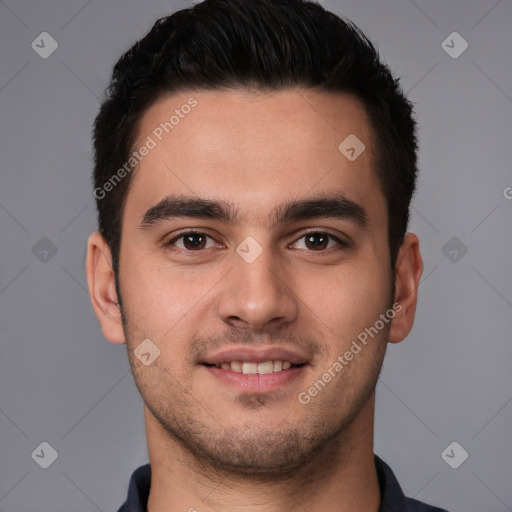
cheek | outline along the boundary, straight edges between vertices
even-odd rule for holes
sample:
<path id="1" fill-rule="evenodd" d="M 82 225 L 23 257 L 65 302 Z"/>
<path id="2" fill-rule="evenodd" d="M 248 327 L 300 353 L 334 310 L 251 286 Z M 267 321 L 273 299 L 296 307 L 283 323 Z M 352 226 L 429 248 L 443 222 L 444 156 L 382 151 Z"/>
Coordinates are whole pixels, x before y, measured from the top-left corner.
<path id="1" fill-rule="evenodd" d="M 169 272 L 148 255 L 134 253 L 126 255 L 120 268 L 120 277 L 122 297 L 127 317 L 133 326 L 144 331 L 145 335 L 149 337 L 161 338 L 178 320 L 184 316 L 189 308 L 190 296 L 194 291 L 173 282 Z"/>
<path id="2" fill-rule="evenodd" d="M 375 323 L 381 313 L 385 312 L 389 306 L 390 283 L 388 275 L 380 266 L 361 263 L 363 264 L 351 266 L 345 269 L 341 268 L 322 279 L 316 279 L 309 281 L 309 286 L 305 281 L 300 293 L 306 303 L 315 314 L 315 321 L 326 326 L 326 334 L 331 337 L 336 337 L 336 351 L 348 345 L 361 331 Z M 315 287 L 311 286 L 312 281 L 316 282 Z M 314 294 L 310 290 L 315 290 Z"/>
<path id="3" fill-rule="evenodd" d="M 195 335 L 202 319 L 206 319 L 210 298 L 209 293 L 223 273 L 212 271 L 205 271 L 204 267 L 195 269 L 191 266 L 176 267 L 161 254 L 136 251 L 131 254 L 126 254 L 120 272 L 123 300 L 130 328 L 140 336 L 147 337 L 164 346 L 173 345 L 173 351 L 182 352 L 181 343 L 186 352 L 186 341 Z"/>

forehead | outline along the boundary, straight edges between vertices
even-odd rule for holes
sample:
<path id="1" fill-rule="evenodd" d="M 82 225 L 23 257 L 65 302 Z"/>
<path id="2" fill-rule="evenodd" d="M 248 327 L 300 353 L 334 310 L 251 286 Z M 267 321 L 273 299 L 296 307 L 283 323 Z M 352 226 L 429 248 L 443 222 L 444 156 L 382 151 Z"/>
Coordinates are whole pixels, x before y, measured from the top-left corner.
<path id="1" fill-rule="evenodd" d="M 150 107 L 141 118 L 137 142 L 134 149 L 147 145 L 152 147 L 138 164 L 133 176 L 127 202 L 142 209 L 156 203 L 168 194 L 191 194 L 205 198 L 223 199 L 237 205 L 249 215 L 262 217 L 284 199 L 294 199 L 310 195 L 341 192 L 354 201 L 368 203 L 369 210 L 386 208 L 374 168 L 374 147 L 372 134 L 362 103 L 352 95 L 299 89 L 269 92 L 223 91 L 186 91 L 164 97 Z M 369 201 L 369 193 L 376 197 Z"/>

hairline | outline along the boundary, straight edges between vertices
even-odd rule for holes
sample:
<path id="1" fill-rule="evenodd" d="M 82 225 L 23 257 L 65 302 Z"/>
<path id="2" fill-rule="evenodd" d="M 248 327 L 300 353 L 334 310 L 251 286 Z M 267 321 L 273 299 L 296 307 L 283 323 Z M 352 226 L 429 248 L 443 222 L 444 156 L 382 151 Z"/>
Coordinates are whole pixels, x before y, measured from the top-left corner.
<path id="1" fill-rule="evenodd" d="M 367 109 L 367 105 L 364 99 L 354 91 L 335 90 L 331 88 L 327 89 L 321 85 L 312 87 L 303 86 L 298 84 L 276 88 L 264 87 L 250 87 L 243 84 L 228 84 L 215 87 L 182 87 L 169 91 L 160 91 L 153 100 L 138 113 L 136 122 L 133 129 L 133 142 L 128 151 L 129 155 L 142 144 L 141 126 L 144 118 L 151 109 L 168 99 L 175 98 L 188 93 L 198 93 L 209 92 L 222 94 L 239 93 L 248 96 L 255 96 L 259 97 L 274 94 L 297 91 L 310 92 L 332 97 L 344 98 L 356 104 L 364 118 L 364 122 L 370 135 L 370 144 L 366 144 L 366 150 L 370 155 L 370 168 L 379 185 L 379 189 L 385 200 L 387 223 L 386 228 L 389 236 L 389 213 L 387 193 L 381 179 L 382 172 L 379 165 L 379 157 L 382 152 L 379 146 L 378 135 Z M 121 250 L 123 219 L 126 202 L 140 165 L 139 163 L 129 175 L 121 206 L 120 217 L 119 257 Z M 390 250 L 388 237 L 388 247 Z"/>

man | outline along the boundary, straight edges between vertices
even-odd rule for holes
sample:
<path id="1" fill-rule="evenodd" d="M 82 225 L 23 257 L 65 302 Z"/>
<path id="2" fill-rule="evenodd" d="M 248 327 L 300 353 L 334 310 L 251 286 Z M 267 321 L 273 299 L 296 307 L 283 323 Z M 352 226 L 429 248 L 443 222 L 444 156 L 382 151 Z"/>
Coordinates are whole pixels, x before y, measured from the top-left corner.
<path id="1" fill-rule="evenodd" d="M 208 0 L 163 19 L 116 63 L 108 95 L 95 122 L 94 193 L 99 211 L 99 230 L 89 238 L 86 271 L 93 307 L 108 341 L 125 344 L 135 382 L 143 399 L 150 465 L 137 469 L 131 478 L 128 499 L 119 512 L 296 511 L 440 511 L 404 496 L 390 468 L 372 452 L 375 388 L 387 345 L 404 339 L 412 327 L 423 266 L 416 235 L 406 234 L 410 200 L 415 188 L 417 147 L 412 108 L 386 66 L 381 63 L 373 46 L 357 28 L 314 3 L 298 0 Z"/>

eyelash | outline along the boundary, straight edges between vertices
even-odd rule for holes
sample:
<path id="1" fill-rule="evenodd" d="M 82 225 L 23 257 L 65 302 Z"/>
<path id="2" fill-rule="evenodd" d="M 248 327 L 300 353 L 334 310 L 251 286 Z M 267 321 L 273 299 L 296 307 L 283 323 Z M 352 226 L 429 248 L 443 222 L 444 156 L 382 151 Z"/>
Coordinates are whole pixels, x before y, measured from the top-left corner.
<path id="1" fill-rule="evenodd" d="M 169 249 L 176 252 L 197 253 L 202 253 L 206 249 L 200 249 L 196 251 L 187 249 L 173 248 L 174 243 L 188 235 L 192 234 L 205 236 L 211 239 L 214 239 L 209 235 L 201 231 L 195 230 L 189 230 L 178 235 L 174 237 L 169 241 L 164 243 L 164 248 Z M 345 248 L 349 248 L 350 244 L 336 236 L 326 231 L 317 230 L 313 230 L 302 234 L 296 241 L 300 240 L 310 235 L 327 235 L 330 239 L 335 241 L 340 247 Z M 313 250 L 308 250 L 308 252 L 325 252 L 332 248 L 315 251 Z"/>

